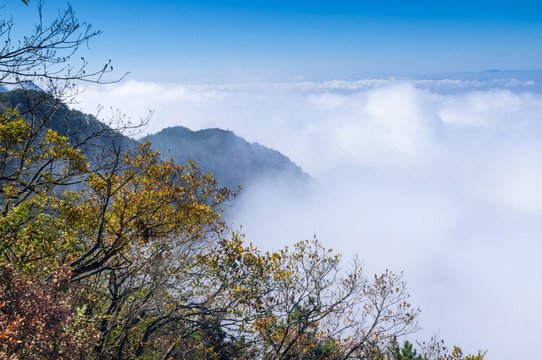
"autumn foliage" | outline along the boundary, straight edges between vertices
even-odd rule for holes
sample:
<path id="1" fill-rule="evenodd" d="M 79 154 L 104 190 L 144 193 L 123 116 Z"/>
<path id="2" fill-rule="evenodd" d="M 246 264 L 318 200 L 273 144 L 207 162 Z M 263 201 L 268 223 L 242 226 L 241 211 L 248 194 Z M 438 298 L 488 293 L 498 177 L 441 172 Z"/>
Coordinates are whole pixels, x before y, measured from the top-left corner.
<path id="1" fill-rule="evenodd" d="M 261 252 L 251 244 L 245 244 L 242 234 L 230 231 L 221 216 L 225 204 L 237 194 L 222 187 L 208 174 L 201 173 L 194 162 L 183 166 L 164 160 L 145 143 L 128 153 L 114 149 L 100 167 L 93 169 L 69 138 L 43 127 L 34 128 L 18 111 L 7 109 L 0 119 L 0 143 L 4 161 L 0 165 L 1 232 L 0 253 L 0 333 L 1 355 L 6 358 L 111 359 L 135 358 L 148 359 L 335 359 L 368 358 L 391 360 L 400 359 L 380 350 L 389 348 L 397 338 L 417 331 L 419 310 L 410 304 L 402 274 L 388 271 L 380 275 L 367 276 L 355 260 L 349 270 L 342 267 L 341 256 L 326 248 L 317 240 L 305 241 L 275 252 Z M 421 359 L 465 359 L 457 348 L 450 354 L 441 345 Z"/>
<path id="2" fill-rule="evenodd" d="M 65 268 L 56 270 L 48 282 L 25 280 L 9 266 L 3 266 L 0 270 L 0 358 L 8 360 L 21 359 L 71 359 L 82 358 L 91 348 L 96 335 L 93 324 L 88 321 L 84 314 L 74 307 L 73 297 L 69 285 L 71 271 Z"/>

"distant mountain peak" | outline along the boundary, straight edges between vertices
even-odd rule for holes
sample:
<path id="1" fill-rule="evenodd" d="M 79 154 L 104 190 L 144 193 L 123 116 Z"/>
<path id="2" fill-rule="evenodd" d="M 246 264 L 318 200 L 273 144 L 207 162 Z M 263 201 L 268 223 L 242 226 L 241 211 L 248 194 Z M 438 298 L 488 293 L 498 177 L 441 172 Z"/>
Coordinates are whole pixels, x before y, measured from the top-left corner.
<path id="1" fill-rule="evenodd" d="M 286 177 L 290 179 L 305 181 L 309 179 L 308 175 L 287 157 L 279 152 L 257 143 L 250 143 L 230 130 L 215 128 L 205 129 L 194 131 L 182 126 L 167 127 L 156 134 L 147 136 L 142 140 L 148 140 L 152 142 L 154 148 L 160 151 L 166 157 L 173 157 L 176 163 L 185 163 L 189 160 L 196 161 L 202 170 L 210 173 L 225 186 L 235 188 L 239 185 L 248 185 L 256 181 L 273 180 Z"/>
<path id="2" fill-rule="evenodd" d="M 29 90 L 40 91 L 38 92 L 44 91 L 44 90 L 33 82 L 29 80 L 25 80 L 27 81 L 22 81 L 17 84 L 10 84 L 0 85 L 0 92 L 6 92 L 19 89 L 25 90 Z"/>

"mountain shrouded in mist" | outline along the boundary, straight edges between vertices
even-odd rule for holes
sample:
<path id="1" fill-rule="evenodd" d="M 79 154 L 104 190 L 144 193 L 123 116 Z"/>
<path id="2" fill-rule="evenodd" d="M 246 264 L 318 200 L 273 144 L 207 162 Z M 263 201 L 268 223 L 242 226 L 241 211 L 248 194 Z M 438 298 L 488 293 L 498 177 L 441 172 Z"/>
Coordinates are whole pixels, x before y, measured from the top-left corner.
<path id="1" fill-rule="evenodd" d="M 72 109 L 65 103 L 51 94 L 41 90 L 31 83 L 27 82 L 29 88 L 20 87 L 10 91 L 0 91 L 0 110 L 4 111 L 8 108 L 16 109 L 26 121 L 41 121 L 42 125 L 35 125 L 43 127 L 41 137 L 45 134 L 46 129 L 43 124 L 47 122 L 47 127 L 58 132 L 59 135 L 68 137 L 72 143 L 80 143 L 78 147 L 91 162 L 101 161 L 102 152 L 114 149 L 128 150 L 136 148 L 137 141 L 116 130 L 129 129 L 129 127 L 124 126 L 114 118 L 108 122 L 102 122 L 92 115 Z"/>
<path id="2" fill-rule="evenodd" d="M 165 129 L 156 134 L 147 136 L 143 141 L 148 140 L 152 142 L 152 147 L 160 151 L 164 158 L 174 158 L 177 164 L 184 164 L 191 160 L 196 161 L 203 171 L 212 174 L 215 179 L 219 180 L 221 185 L 234 189 L 241 185 L 245 185 L 257 180 L 276 181 L 283 179 L 305 181 L 310 178 L 298 166 L 281 153 L 256 143 L 249 143 L 232 132 L 215 128 L 196 131 L 192 131 L 187 128 L 179 126 Z M 111 129 L 91 115 L 70 109 L 66 104 L 58 103 L 55 113 L 51 115 L 50 126 L 61 135 L 76 138 L 89 137 L 93 132 L 102 135 L 89 139 L 94 148 L 114 148 L 133 149 L 138 142 Z M 18 89 L 0 93 L 0 107 L 17 108 L 20 112 L 25 113 L 27 109 L 28 97 L 39 97 L 46 93 Z M 93 159 L 93 153 L 83 150 L 89 159 Z M 51 97 L 48 102 L 58 101 Z"/>
<path id="3" fill-rule="evenodd" d="M 165 129 L 155 134 L 143 138 L 152 142 L 154 148 L 159 150 L 165 158 L 174 158 L 176 163 L 183 164 L 191 160 L 196 161 L 203 171 L 212 173 L 215 179 L 219 180 L 220 184 L 234 189 L 239 185 L 245 185 L 254 181 L 263 180 L 275 181 L 285 177 L 291 180 L 305 181 L 310 177 L 299 167 L 278 151 L 270 149 L 257 143 L 250 143 L 230 131 L 215 128 L 196 131 L 180 126 Z"/>

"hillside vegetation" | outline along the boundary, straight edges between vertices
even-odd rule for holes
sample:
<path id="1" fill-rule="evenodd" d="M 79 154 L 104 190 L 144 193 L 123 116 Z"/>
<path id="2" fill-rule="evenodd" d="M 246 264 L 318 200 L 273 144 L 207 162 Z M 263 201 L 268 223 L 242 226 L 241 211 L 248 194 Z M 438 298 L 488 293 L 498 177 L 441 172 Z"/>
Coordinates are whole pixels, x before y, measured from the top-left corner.
<path id="1" fill-rule="evenodd" d="M 308 181 L 309 177 L 300 168 L 279 152 L 256 143 L 249 143 L 232 132 L 220 129 L 209 129 L 194 131 L 180 126 L 165 129 L 153 135 L 148 136 L 143 139 L 151 141 L 153 148 L 159 150 L 166 158 L 171 157 L 178 163 L 185 163 L 190 160 L 197 161 L 198 165 L 202 170 L 212 173 L 215 179 L 219 180 L 220 184 L 234 189 L 241 185 L 246 185 L 259 180 L 274 180 L 285 177 L 289 181 Z"/>

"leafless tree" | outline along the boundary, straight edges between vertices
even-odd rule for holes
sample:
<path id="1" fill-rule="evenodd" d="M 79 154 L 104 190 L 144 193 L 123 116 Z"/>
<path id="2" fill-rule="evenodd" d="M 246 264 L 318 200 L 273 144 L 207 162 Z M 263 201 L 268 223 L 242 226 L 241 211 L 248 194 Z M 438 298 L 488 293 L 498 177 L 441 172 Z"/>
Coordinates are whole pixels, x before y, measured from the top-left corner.
<path id="1" fill-rule="evenodd" d="M 82 57 L 78 65 L 72 64 L 72 59 L 76 54 L 81 46 L 88 45 L 89 40 L 99 35 L 101 31 L 93 30 L 91 24 L 84 22 L 79 22 L 71 6 L 58 11 L 58 16 L 49 23 L 45 22 L 43 15 L 43 1 L 37 1 L 38 21 L 30 34 L 19 40 L 13 39 L 12 34 L 14 23 L 12 18 L 0 20 L 0 38 L 4 44 L 0 51 L 0 84 L 29 84 L 29 82 L 39 82 L 38 86 L 47 85 L 56 85 L 58 81 L 69 83 L 76 81 L 99 83 L 117 82 L 128 74 L 112 79 L 106 79 L 106 75 L 112 72 L 111 60 L 107 61 L 104 65 L 93 70 L 88 70 L 88 62 Z"/>

